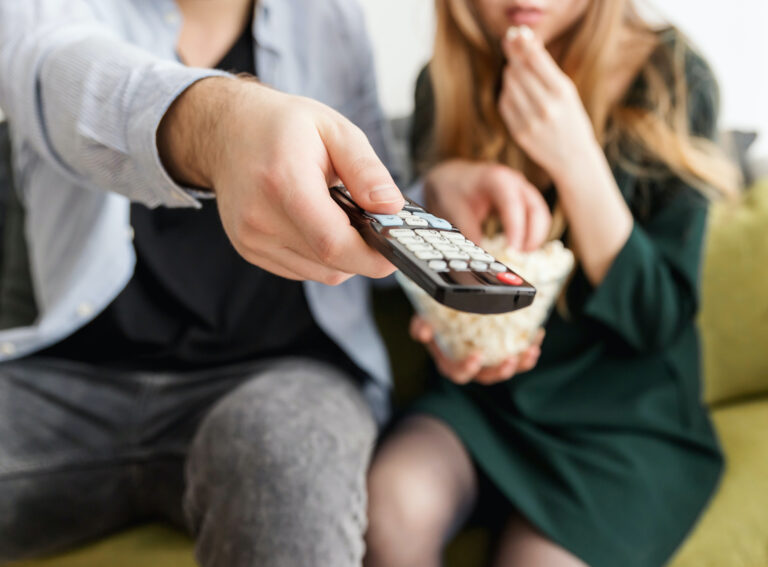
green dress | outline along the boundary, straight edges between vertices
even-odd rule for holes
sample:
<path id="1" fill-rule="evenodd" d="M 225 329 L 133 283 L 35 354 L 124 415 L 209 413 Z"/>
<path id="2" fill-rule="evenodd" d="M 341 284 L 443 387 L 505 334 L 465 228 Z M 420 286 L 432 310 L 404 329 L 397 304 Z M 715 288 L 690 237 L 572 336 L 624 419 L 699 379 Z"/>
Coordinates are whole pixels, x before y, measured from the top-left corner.
<path id="1" fill-rule="evenodd" d="M 695 321 L 707 205 L 697 191 L 672 175 L 640 180 L 614 163 L 615 177 L 636 218 L 632 233 L 601 284 L 595 290 L 581 271 L 575 275 L 567 294 L 570 315 L 565 319 L 554 311 L 547 323 L 541 358 L 535 368 L 504 383 L 488 387 L 476 384 L 458 386 L 442 378 L 416 405 L 416 410 L 440 418 L 459 435 L 482 473 L 516 510 L 548 537 L 594 567 L 646 567 L 662 565 L 682 542 L 712 495 L 722 471 L 722 458 L 700 391 L 700 353 Z M 688 104 L 692 132 L 708 137 L 714 132 L 717 101 L 715 82 L 706 64 L 686 47 L 686 75 L 690 94 Z M 433 104 L 428 76 L 423 72 L 418 85 L 413 148 L 417 155 L 429 134 Z M 676 40 L 674 34 L 666 35 L 648 63 L 667 68 Z M 640 76 L 628 93 L 627 104 L 643 104 L 644 82 Z"/>

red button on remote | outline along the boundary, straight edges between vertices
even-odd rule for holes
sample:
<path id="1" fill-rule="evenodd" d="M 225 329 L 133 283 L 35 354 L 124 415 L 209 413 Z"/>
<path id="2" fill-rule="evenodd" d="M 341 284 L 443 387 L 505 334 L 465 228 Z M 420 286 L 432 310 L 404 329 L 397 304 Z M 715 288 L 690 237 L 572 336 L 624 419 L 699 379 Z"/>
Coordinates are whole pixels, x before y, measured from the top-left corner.
<path id="1" fill-rule="evenodd" d="M 497 274 L 497 279 L 503 283 L 509 285 L 514 285 L 518 286 L 523 284 L 523 279 L 517 275 L 509 272 L 504 272 L 506 273 L 501 273 Z"/>

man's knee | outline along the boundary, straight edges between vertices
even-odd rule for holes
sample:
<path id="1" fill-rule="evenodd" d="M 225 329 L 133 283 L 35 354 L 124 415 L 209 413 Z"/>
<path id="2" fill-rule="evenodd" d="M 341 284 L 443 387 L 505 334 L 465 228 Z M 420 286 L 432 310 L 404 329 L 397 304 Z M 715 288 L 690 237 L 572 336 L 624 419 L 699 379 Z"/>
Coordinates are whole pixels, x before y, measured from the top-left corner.
<path id="1" fill-rule="evenodd" d="M 216 550 L 224 538 L 237 540 L 240 552 L 250 553 L 248 561 L 272 561 L 263 565 L 292 564 L 289 557 L 279 560 L 281 550 L 290 550 L 297 564 L 312 557 L 329 561 L 339 561 L 338 553 L 356 556 L 362 555 L 362 535 L 365 529 L 365 475 L 376 432 L 372 416 L 356 385 L 340 373 L 326 366 L 311 363 L 282 365 L 259 375 L 222 399 L 204 420 L 193 442 L 187 464 L 187 491 L 185 504 L 192 529 L 199 535 L 198 550 L 203 565 L 247 563 L 241 556 L 223 558 Z"/>

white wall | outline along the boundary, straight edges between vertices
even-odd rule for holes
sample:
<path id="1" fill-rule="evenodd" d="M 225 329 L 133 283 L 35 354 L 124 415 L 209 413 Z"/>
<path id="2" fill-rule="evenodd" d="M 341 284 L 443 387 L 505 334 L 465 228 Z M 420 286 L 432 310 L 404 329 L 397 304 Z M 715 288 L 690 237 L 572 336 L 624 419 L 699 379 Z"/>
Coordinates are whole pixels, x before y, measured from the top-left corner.
<path id="1" fill-rule="evenodd" d="M 730 0 L 727 4 L 701 0 L 654 0 L 654 4 L 660 8 L 659 12 L 681 27 L 711 62 L 720 81 L 723 100 L 722 127 L 763 131 L 763 135 L 755 152 L 761 156 L 768 156 L 768 37 L 768 0 Z M 368 17 L 368 26 L 375 45 L 382 101 L 387 112 L 393 116 L 408 114 L 412 107 L 413 83 L 417 73 L 429 57 L 433 35 L 433 0 L 361 0 Z M 644 5 L 652 0 L 643 0 Z"/>

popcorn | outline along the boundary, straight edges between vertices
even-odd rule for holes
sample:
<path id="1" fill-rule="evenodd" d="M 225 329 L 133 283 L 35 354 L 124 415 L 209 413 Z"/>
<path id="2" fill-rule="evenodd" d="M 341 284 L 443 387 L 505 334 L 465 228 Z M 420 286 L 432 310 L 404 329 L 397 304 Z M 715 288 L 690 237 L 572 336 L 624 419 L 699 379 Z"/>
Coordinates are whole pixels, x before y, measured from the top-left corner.
<path id="1" fill-rule="evenodd" d="M 508 248 L 504 235 L 499 235 L 492 238 L 485 238 L 479 245 L 535 286 L 537 293 L 531 306 L 506 314 L 483 315 L 458 311 L 440 304 L 409 279 L 398 272 L 398 279 L 416 310 L 434 329 L 436 342 L 446 354 L 457 360 L 465 358 L 474 352 L 482 352 L 483 364 L 487 366 L 499 364 L 507 358 L 522 352 L 530 346 L 547 319 L 574 264 L 574 255 L 558 240 L 549 242 L 540 249 L 530 253 L 523 253 Z"/>

